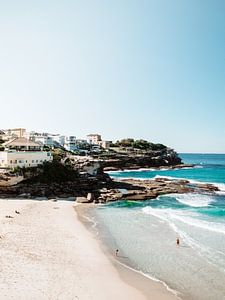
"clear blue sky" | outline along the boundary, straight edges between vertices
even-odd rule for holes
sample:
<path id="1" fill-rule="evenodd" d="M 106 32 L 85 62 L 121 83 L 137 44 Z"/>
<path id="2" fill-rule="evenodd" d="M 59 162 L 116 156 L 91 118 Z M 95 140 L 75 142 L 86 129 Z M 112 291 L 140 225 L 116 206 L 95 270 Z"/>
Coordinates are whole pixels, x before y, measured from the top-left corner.
<path id="1" fill-rule="evenodd" d="M 142 138 L 168 145 L 180 152 L 225 152 L 225 0 L 219 0 L 90 0 L 60 0 L 12 1 L 1 1 L 0 10 L 0 95 L 1 110 L 0 128 L 17 127 L 24 127 L 30 130 L 45 131 L 75 135 L 80 138 L 89 133 L 99 132 L 106 139 L 118 139 L 124 137 Z"/>

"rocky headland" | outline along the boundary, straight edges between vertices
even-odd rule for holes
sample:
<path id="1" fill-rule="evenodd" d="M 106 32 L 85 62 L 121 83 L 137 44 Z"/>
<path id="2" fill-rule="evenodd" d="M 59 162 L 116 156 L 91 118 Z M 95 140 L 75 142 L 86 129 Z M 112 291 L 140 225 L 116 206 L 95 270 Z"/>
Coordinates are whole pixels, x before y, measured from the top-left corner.
<path id="1" fill-rule="evenodd" d="M 137 150 L 139 151 L 123 150 L 119 149 L 112 151 L 107 152 L 102 155 L 94 155 L 100 162 L 102 167 L 105 171 L 116 170 L 132 169 L 149 168 L 167 168 L 184 167 L 183 163 L 177 153 L 172 149 L 166 147 L 159 150 Z"/>
<path id="2" fill-rule="evenodd" d="M 210 193 L 212 194 L 220 190 L 217 187 L 211 184 L 194 184 L 187 180 L 172 180 L 164 178 L 157 178 L 153 180 L 141 180 L 133 179 L 113 180 L 108 174 L 99 171 L 96 175 L 91 175 L 86 173 L 80 174 L 75 178 L 73 180 L 60 182 L 56 180 L 49 182 L 40 181 L 40 179 L 34 178 L 25 180 L 18 184 L 7 186 L 0 186 L 0 198 L 26 198 L 30 199 L 34 198 L 45 199 L 65 198 L 82 203 L 104 203 L 121 200 L 132 200 L 137 201 L 153 199 L 163 194 L 180 193 Z"/>
<path id="3" fill-rule="evenodd" d="M 193 167 L 193 165 L 182 164 L 181 160 L 175 151 L 164 146 L 161 150 L 147 151 L 139 151 L 134 153 L 134 151 L 110 151 L 86 157 L 76 156 L 69 153 L 65 153 L 59 157 L 55 157 L 54 161 L 35 168 L 23 168 L 21 169 L 1 172 L 0 181 L 0 198 L 38 198 L 42 199 L 63 198 L 69 198 L 81 203 L 102 203 L 124 199 L 137 200 L 142 200 L 151 199 L 163 194 L 176 193 L 198 192 L 207 193 L 213 193 L 219 189 L 211 184 L 192 184 L 188 181 L 184 180 L 171 180 L 158 178 L 154 180 L 136 180 L 132 179 L 120 180 L 114 180 L 105 172 L 111 170 L 137 169 L 144 168 L 153 168 L 158 169 L 165 168 L 169 169 Z"/>

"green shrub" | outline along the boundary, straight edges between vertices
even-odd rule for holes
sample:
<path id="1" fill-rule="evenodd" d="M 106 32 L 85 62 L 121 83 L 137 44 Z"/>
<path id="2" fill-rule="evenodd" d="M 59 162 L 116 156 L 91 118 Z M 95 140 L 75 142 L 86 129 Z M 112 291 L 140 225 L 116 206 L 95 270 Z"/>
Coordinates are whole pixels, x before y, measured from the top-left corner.
<path id="1" fill-rule="evenodd" d="M 75 180 L 78 176 L 78 172 L 75 170 L 73 168 L 70 164 L 65 164 L 65 165 L 59 162 L 60 161 L 53 160 L 53 162 L 47 162 L 42 165 L 38 167 L 41 171 L 39 175 L 35 176 L 31 181 L 43 183 L 51 183 L 55 182 L 58 183 Z"/>

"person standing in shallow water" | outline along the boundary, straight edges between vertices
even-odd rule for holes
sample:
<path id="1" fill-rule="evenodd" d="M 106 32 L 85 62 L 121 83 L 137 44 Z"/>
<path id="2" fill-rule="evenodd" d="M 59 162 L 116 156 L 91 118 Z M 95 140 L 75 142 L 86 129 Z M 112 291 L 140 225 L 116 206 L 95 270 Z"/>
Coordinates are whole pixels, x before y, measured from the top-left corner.
<path id="1" fill-rule="evenodd" d="M 180 244 L 180 239 L 178 238 L 177 237 L 176 242 L 177 246 L 181 245 Z"/>

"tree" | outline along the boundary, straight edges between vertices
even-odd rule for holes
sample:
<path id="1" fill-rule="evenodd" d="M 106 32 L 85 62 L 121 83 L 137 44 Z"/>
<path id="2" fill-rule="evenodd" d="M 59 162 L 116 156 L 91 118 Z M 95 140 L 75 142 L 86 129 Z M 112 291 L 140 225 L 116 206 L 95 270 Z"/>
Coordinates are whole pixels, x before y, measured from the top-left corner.
<path id="1" fill-rule="evenodd" d="M 119 142 L 120 146 L 125 147 L 133 147 L 134 139 L 130 138 L 125 138 L 127 139 L 123 139 Z"/>
<path id="2" fill-rule="evenodd" d="M 133 143 L 133 147 L 138 149 L 147 150 L 150 148 L 150 143 L 148 141 L 140 139 L 141 140 L 137 140 Z"/>

